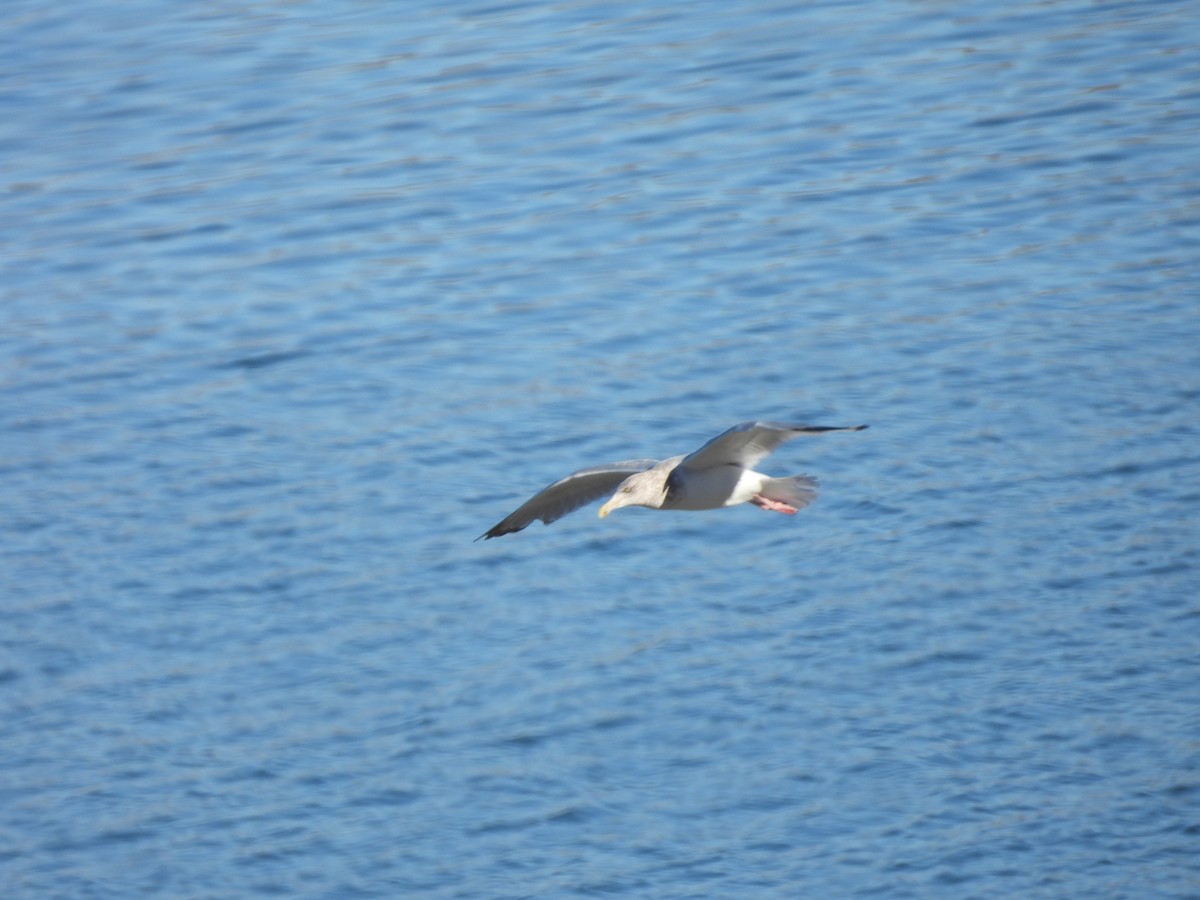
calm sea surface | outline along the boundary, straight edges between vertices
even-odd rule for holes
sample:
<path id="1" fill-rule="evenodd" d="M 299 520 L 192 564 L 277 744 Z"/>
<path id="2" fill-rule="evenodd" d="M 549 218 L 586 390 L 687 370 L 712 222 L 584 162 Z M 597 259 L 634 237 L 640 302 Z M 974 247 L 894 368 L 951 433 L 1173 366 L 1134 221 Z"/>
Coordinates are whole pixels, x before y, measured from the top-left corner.
<path id="1" fill-rule="evenodd" d="M 1200 881 L 1200 5 L 1181 2 L 793 2 L 111 3 L 5 1 L 0 13 L 0 886 L 4 898 L 472 898 L 1197 897 Z M 707 513 L 583 512 L 494 541 L 471 541 L 542 486 L 585 464 L 686 452 L 731 424 L 754 417 L 873 427 L 787 444 L 763 468 L 821 477 L 823 500 L 793 519 L 744 508 Z"/>

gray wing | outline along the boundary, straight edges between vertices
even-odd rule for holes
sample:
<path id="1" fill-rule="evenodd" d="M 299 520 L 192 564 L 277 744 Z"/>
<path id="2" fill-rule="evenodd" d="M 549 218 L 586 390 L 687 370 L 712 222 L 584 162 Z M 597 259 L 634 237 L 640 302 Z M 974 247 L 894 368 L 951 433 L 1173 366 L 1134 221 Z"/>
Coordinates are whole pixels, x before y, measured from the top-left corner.
<path id="1" fill-rule="evenodd" d="M 804 435 L 818 434 L 833 431 L 857 431 L 865 429 L 868 425 L 850 426 L 819 426 L 757 421 L 750 421 L 734 426 L 706 443 L 699 449 L 683 459 L 679 466 L 694 470 L 701 470 L 723 465 L 736 465 L 750 469 L 786 441 Z"/>
<path id="2" fill-rule="evenodd" d="M 547 525 L 594 500 L 611 493 L 630 475 L 651 469 L 659 460 L 643 459 L 618 462 L 581 469 L 546 487 L 512 513 L 475 540 L 488 539 L 519 531 L 538 519 Z"/>

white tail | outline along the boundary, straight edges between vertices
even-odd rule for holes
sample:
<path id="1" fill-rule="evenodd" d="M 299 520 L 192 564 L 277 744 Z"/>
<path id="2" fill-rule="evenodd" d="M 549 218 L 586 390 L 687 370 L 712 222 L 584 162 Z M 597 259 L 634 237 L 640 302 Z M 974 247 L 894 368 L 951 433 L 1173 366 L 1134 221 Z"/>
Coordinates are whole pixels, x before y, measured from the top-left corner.
<path id="1" fill-rule="evenodd" d="M 788 504 L 798 510 L 813 503 L 817 499 L 818 491 L 818 479 L 805 475 L 798 475 L 781 478 L 770 478 L 765 481 L 761 490 L 761 495 L 770 499 Z"/>

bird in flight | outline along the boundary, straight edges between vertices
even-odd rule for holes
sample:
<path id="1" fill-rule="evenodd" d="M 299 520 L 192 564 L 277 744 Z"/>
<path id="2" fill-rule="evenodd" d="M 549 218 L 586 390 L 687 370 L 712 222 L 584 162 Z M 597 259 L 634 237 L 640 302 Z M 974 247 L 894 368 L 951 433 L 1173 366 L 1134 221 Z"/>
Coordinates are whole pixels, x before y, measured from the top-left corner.
<path id="1" fill-rule="evenodd" d="M 704 510 L 751 503 L 765 510 L 791 515 L 816 500 L 818 481 L 806 474 L 775 478 L 752 470 L 754 466 L 786 441 L 797 437 L 837 431 L 862 431 L 869 426 L 820 426 L 758 421 L 749 421 L 732 427 L 691 453 L 661 460 L 642 459 L 617 462 L 581 469 L 543 489 L 475 540 L 493 538 L 520 531 L 539 518 L 545 525 L 613 491 L 611 498 L 598 510 L 601 518 L 624 506 L 642 506 L 655 509 Z"/>

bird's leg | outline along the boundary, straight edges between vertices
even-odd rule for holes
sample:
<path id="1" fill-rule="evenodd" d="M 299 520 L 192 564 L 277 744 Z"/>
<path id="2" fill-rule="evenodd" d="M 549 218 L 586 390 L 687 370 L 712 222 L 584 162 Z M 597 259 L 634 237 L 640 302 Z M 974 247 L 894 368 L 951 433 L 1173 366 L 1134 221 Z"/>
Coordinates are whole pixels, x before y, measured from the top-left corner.
<path id="1" fill-rule="evenodd" d="M 788 515 L 795 515 L 798 511 L 798 509 L 784 502 L 771 499 L 760 494 L 756 494 L 750 501 L 752 503 L 762 509 L 777 512 Z"/>

